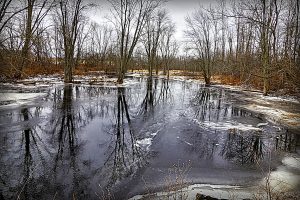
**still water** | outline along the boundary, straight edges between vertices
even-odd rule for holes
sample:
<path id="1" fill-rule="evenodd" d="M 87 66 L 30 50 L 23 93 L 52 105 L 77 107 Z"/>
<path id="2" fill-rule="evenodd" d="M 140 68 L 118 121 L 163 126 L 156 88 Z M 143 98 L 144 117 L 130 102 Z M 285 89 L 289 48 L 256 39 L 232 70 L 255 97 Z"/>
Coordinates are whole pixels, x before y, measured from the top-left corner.
<path id="1" fill-rule="evenodd" d="M 262 115 L 242 109 L 243 99 L 241 94 L 219 87 L 206 87 L 200 84 L 182 81 L 159 79 L 131 78 L 132 84 L 122 87 L 78 85 L 65 85 L 59 84 L 38 90 L 46 95 L 19 106 L 6 106 L 0 110 L 0 199 L 98 199 L 111 197 L 115 199 L 126 199 L 138 194 L 163 190 L 167 186 L 166 181 L 176 177 L 172 170 L 180 168 L 184 175 L 186 183 L 232 184 L 247 185 L 257 182 L 267 173 L 268 169 L 274 170 L 280 163 L 281 158 L 288 153 L 296 153 L 299 148 L 299 136 L 291 133 L 287 129 L 266 121 Z"/>

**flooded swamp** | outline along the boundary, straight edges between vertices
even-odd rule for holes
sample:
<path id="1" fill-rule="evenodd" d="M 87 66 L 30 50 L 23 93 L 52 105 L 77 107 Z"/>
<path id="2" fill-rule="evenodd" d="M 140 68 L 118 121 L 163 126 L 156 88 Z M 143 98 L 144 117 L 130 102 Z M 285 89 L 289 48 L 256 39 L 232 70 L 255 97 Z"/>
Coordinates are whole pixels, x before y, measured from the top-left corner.
<path id="1" fill-rule="evenodd" d="M 207 188 L 215 185 L 244 187 L 249 188 L 261 185 L 264 178 L 270 175 L 283 178 L 286 188 L 296 192 L 300 187 L 300 131 L 269 120 L 265 115 L 245 108 L 251 94 L 218 86 L 207 86 L 187 80 L 139 77 L 127 77 L 127 84 L 122 85 L 104 84 L 93 85 L 81 83 L 69 84 L 54 81 L 31 86 L 5 84 L 1 85 L 0 128 L 0 199 L 118 199 L 141 198 L 143 194 L 148 194 L 170 190 L 170 186 L 177 189 L 195 184 L 203 184 Z M 300 111 L 299 104 L 291 103 L 292 108 Z"/>

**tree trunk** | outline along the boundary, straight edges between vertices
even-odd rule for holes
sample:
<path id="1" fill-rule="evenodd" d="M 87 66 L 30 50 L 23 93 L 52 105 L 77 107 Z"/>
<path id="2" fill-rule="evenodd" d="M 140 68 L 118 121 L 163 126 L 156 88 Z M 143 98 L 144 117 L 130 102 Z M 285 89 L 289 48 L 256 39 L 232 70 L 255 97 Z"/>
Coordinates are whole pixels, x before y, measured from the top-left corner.
<path id="1" fill-rule="evenodd" d="M 21 60 L 21 64 L 18 66 L 17 71 L 15 75 L 16 78 L 22 78 L 23 69 L 28 65 L 29 58 L 30 44 L 31 39 L 32 35 L 32 21 L 33 9 L 34 1 L 30 0 L 28 0 L 27 3 L 28 4 L 27 13 L 26 25 L 25 34 L 25 38 L 24 45 L 21 52 L 21 56 L 22 56 Z"/>

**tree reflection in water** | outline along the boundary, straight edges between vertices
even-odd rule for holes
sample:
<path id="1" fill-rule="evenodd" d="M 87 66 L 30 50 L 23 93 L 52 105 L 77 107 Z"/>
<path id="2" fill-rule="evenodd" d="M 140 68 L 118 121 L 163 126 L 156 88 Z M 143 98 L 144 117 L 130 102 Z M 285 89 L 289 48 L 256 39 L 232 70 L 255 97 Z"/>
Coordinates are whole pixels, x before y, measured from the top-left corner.
<path id="1" fill-rule="evenodd" d="M 292 134 L 288 132 L 288 129 L 284 134 L 278 135 L 275 139 L 275 150 L 280 151 L 290 152 L 295 153 L 297 148 L 297 138 L 296 134 Z"/>
<path id="2" fill-rule="evenodd" d="M 143 149 L 138 146 L 134 128 L 133 128 L 128 106 L 125 93 L 125 88 L 117 88 L 117 104 L 115 108 L 115 119 L 116 121 L 114 125 L 113 123 L 112 130 L 109 131 L 114 134 L 113 140 L 111 142 L 107 159 L 104 165 L 100 170 L 103 175 L 102 184 L 105 184 L 105 187 L 111 187 L 116 181 L 121 180 L 129 175 L 134 173 L 138 168 L 142 167 L 145 163 L 145 157 Z"/>
<path id="3" fill-rule="evenodd" d="M 24 170 L 23 174 L 24 174 L 22 182 L 23 187 L 21 191 L 18 195 L 22 194 L 24 199 L 28 199 L 28 195 L 31 193 L 28 193 L 28 186 L 27 182 L 28 182 L 30 177 L 32 165 L 32 156 L 30 152 L 30 139 L 31 135 L 33 140 L 34 138 L 33 134 L 32 136 L 32 131 L 30 128 L 26 128 L 23 132 L 22 139 L 22 145 L 25 144 L 24 166 Z M 20 109 L 22 114 L 25 122 L 29 120 L 29 112 L 27 108 Z M 25 142 L 23 142 L 24 140 L 25 138 Z"/>
<path id="4" fill-rule="evenodd" d="M 51 199 L 55 196 L 67 199 L 95 199 L 93 194 L 102 192 L 98 185 L 115 189 L 131 181 L 130 175 L 139 174 L 138 168 L 145 166 L 149 144 L 144 145 L 145 139 L 155 139 L 153 135 L 158 135 L 156 142 L 167 142 L 160 139 L 169 124 L 180 122 L 186 123 L 177 127 L 181 138 L 193 145 L 184 145 L 184 150 L 193 151 L 194 155 L 200 157 L 202 161 L 211 160 L 222 163 L 232 161 L 239 169 L 241 164 L 251 164 L 266 158 L 266 152 L 270 150 L 275 151 L 296 152 L 299 136 L 285 132 L 274 132 L 263 129 L 263 134 L 254 131 L 244 132 L 233 129 L 229 130 L 210 129 L 198 126 L 205 122 L 219 124 L 223 122 L 243 120 L 248 124 L 253 120 L 257 124 L 257 115 L 237 107 L 228 99 L 228 94 L 224 89 L 202 87 L 163 79 L 149 79 L 136 87 L 124 88 L 107 88 L 90 86 L 66 85 L 62 88 L 59 86 L 50 90 L 42 107 L 27 105 L 8 111 L 0 116 L 0 198 L 2 193 L 5 198 L 16 199 L 19 194 L 21 199 L 30 199 L 34 198 Z M 189 123 L 196 118 L 200 122 L 191 128 Z M 156 151 L 160 150 L 154 145 L 149 147 Z"/>
<path id="5" fill-rule="evenodd" d="M 202 121 L 207 120 L 209 121 L 219 119 L 220 117 L 221 112 L 221 99 L 218 94 L 217 91 L 212 91 L 211 88 L 203 87 L 204 88 L 200 88 L 196 95 L 194 99 L 193 98 L 191 103 L 192 103 L 195 113 L 195 117 L 200 120 Z M 228 109 L 226 105 L 222 108 L 223 110 L 224 108 L 224 115 L 227 115 L 228 111 L 227 112 Z M 222 91 L 223 90 L 219 90 L 221 96 Z"/>
<path id="6" fill-rule="evenodd" d="M 234 104 L 230 103 L 225 91 L 222 89 L 215 88 L 201 87 L 197 92 L 195 97 L 191 99 L 191 104 L 195 114 L 195 117 L 201 121 L 222 121 L 230 119 L 234 117 L 257 117 L 251 112 L 234 106 Z"/>
<path id="7" fill-rule="evenodd" d="M 157 85 L 157 79 L 154 80 L 154 86 L 153 83 L 153 78 L 151 77 L 150 76 L 147 80 L 146 94 L 142 102 L 141 107 L 139 113 L 139 115 L 145 115 L 149 113 L 152 113 L 153 115 L 155 102 L 156 97 Z"/>
<path id="8" fill-rule="evenodd" d="M 249 135 L 241 135 L 237 133 L 228 133 L 227 136 L 225 143 L 221 149 L 221 154 L 225 159 L 234 161 L 241 164 L 252 163 L 257 163 L 262 159 L 263 159 L 266 150 L 265 145 L 261 137 L 257 135 L 253 134 Z"/>
<path id="9" fill-rule="evenodd" d="M 142 115 L 146 118 L 155 114 L 155 108 L 163 108 L 164 104 L 167 103 L 172 103 L 169 101 L 167 101 L 172 99 L 172 96 L 171 91 L 169 85 L 169 80 L 167 79 L 154 79 L 151 77 L 149 77 L 146 82 L 147 83 L 146 88 L 146 94 L 142 101 L 138 115 Z"/>
<path id="10" fill-rule="evenodd" d="M 49 147 L 45 143 L 42 132 L 43 128 L 35 124 L 43 109 L 39 107 L 30 108 L 30 107 L 23 106 L 20 110 L 16 110 L 16 112 L 11 114 L 12 116 L 18 114 L 17 122 L 21 130 L 4 132 L 0 132 L 0 138 L 1 144 L 0 151 L 1 149 L 0 162 L 1 167 L 0 174 L 0 193 L 4 192 L 6 197 L 10 199 L 32 199 L 33 196 L 38 197 L 44 193 L 40 190 L 32 186 L 34 185 L 45 186 L 50 183 L 42 179 L 40 172 L 45 172 L 47 169 L 47 164 L 46 159 L 49 154 Z"/>
<path id="11" fill-rule="evenodd" d="M 79 138 L 78 133 L 81 127 L 86 125 L 88 118 L 82 114 L 88 112 L 82 107 L 77 106 L 72 99 L 79 95 L 79 89 L 71 85 L 65 85 L 63 89 L 63 96 L 61 106 L 55 114 L 55 119 L 51 122 L 53 140 L 55 141 L 56 153 L 53 169 L 53 179 L 56 186 L 56 191 L 59 195 L 70 198 L 74 197 L 88 198 L 90 194 L 87 193 L 88 189 L 88 181 L 90 174 L 86 165 L 85 166 L 79 157 L 84 144 Z M 75 96 L 73 91 L 75 88 Z M 67 194 L 71 196 L 66 196 Z"/>
<path id="12" fill-rule="evenodd" d="M 265 159 L 268 152 L 275 151 L 296 152 L 296 135 L 287 133 L 276 135 L 271 129 L 269 133 L 265 130 L 263 136 L 260 131 L 254 130 L 244 131 L 229 127 L 219 130 L 215 130 L 215 133 L 207 131 L 194 134 L 195 147 L 191 147 L 193 150 L 198 152 L 200 157 L 212 158 L 213 154 L 217 152 L 225 159 L 240 164 L 255 164 Z M 229 104 L 224 90 L 215 88 L 201 87 L 191 102 L 195 118 L 202 122 L 207 122 L 232 121 L 232 124 L 236 122 L 235 120 L 247 119 L 247 121 L 256 120 L 258 124 L 260 119 L 256 114 L 237 107 L 233 104 Z M 266 134 L 271 134 L 274 139 L 272 142 L 267 138 Z M 214 146 L 218 143 L 218 147 Z"/>

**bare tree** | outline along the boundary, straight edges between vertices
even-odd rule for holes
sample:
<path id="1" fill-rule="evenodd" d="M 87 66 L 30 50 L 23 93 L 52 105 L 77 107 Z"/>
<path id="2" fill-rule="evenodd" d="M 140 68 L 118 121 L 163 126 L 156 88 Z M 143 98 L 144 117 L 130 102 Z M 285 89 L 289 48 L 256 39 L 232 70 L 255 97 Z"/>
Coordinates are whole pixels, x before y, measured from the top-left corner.
<path id="1" fill-rule="evenodd" d="M 37 31 L 44 18 L 46 17 L 49 11 L 53 6 L 54 4 L 54 0 L 52 0 L 49 4 L 49 1 L 45 0 L 41 1 L 37 0 L 27 0 L 26 3 L 26 15 L 24 44 L 21 51 L 21 62 L 18 66 L 16 71 L 15 78 L 21 78 L 23 74 L 23 68 L 27 66 L 29 63 L 29 56 L 32 39 L 33 34 Z"/>
<path id="2" fill-rule="evenodd" d="M 155 61 L 158 51 L 160 39 L 161 39 L 162 35 L 167 28 L 167 24 L 170 23 L 170 22 L 168 18 L 166 10 L 159 10 L 154 16 L 150 15 L 147 17 L 145 29 L 145 33 L 143 39 L 143 43 L 147 57 L 149 76 L 152 77 L 152 75 L 153 69 L 155 65 Z M 156 74 L 158 74 L 158 65 L 156 62 Z"/>
<path id="3" fill-rule="evenodd" d="M 112 22 L 116 28 L 116 30 L 118 37 L 119 60 L 118 77 L 118 83 L 123 83 L 124 75 L 128 67 L 129 62 L 133 54 L 135 48 L 137 44 L 141 37 L 143 29 L 145 26 L 147 17 L 151 15 L 156 8 L 160 5 L 160 0 L 147 0 L 143 1 L 139 0 L 110 0 L 112 7 L 112 14 L 114 18 Z"/>
<path id="4" fill-rule="evenodd" d="M 0 3 L 0 34 L 6 26 L 9 21 L 16 15 L 21 12 L 25 10 L 28 7 L 17 7 L 12 5 L 16 2 L 13 0 L 1 0 Z"/>
<path id="5" fill-rule="evenodd" d="M 278 21 L 280 13 L 281 12 L 278 0 L 254 0 L 250 3 L 241 2 L 237 5 L 238 9 L 236 9 L 235 17 L 239 19 L 244 19 L 245 21 L 253 24 L 257 30 L 259 41 L 260 56 L 262 68 L 262 75 L 254 74 L 254 76 L 261 77 L 263 80 L 263 91 L 264 95 L 267 95 L 269 91 L 269 85 L 271 76 L 272 68 L 271 69 L 272 58 L 276 58 L 277 29 L 278 25 Z"/>
<path id="6" fill-rule="evenodd" d="M 89 54 L 92 56 L 93 64 L 100 62 L 100 66 L 103 67 L 105 66 L 105 71 L 107 71 L 107 68 L 104 62 L 107 58 L 109 53 L 109 51 L 111 51 L 113 43 L 114 43 L 113 31 L 112 27 L 108 26 L 107 24 L 103 25 L 99 25 L 99 24 L 94 23 L 91 25 L 90 42 L 90 47 Z"/>
<path id="7" fill-rule="evenodd" d="M 83 12 L 87 5 L 84 5 L 82 0 L 75 0 L 77 1 L 67 0 L 65 1 L 61 0 L 59 3 L 59 10 L 57 11 L 59 18 L 59 24 L 62 35 L 63 40 L 64 60 L 64 82 L 68 83 L 72 82 L 73 78 L 73 72 L 75 65 L 75 53 L 76 43 L 78 39 L 79 32 L 83 25 L 83 21 L 84 17 Z"/>
<path id="8" fill-rule="evenodd" d="M 160 39 L 160 55 L 162 59 L 163 68 L 163 72 L 169 79 L 169 71 L 172 59 L 173 58 L 175 58 L 178 51 L 178 44 L 175 39 L 174 37 L 175 29 L 175 24 L 173 23 L 169 23 L 164 29 L 164 30 Z"/>
<path id="9" fill-rule="evenodd" d="M 213 54 L 214 43 L 212 41 L 213 36 L 211 33 L 213 30 L 213 20 L 210 12 L 209 12 L 203 8 L 201 8 L 195 12 L 190 16 L 186 17 L 187 29 L 185 33 L 188 39 L 191 44 L 191 48 L 195 51 L 197 56 L 200 61 L 200 65 L 206 84 L 210 84 L 211 80 L 211 69 Z"/>

